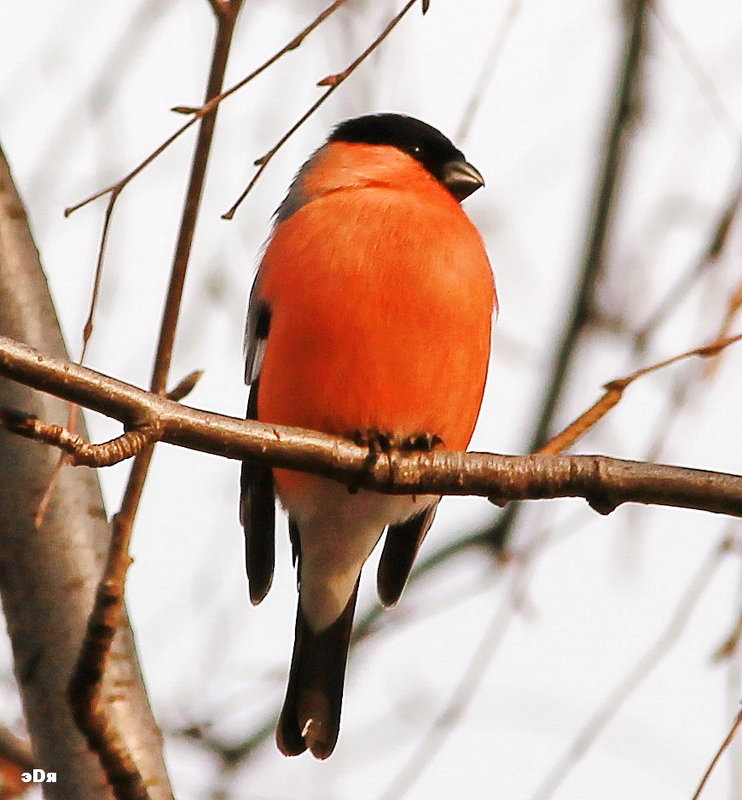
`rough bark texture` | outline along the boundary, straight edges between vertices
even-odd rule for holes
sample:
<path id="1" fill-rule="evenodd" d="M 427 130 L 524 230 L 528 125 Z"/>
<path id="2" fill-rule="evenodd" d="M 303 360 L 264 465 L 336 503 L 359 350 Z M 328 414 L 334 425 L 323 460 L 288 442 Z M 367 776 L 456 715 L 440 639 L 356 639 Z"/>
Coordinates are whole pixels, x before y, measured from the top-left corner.
<path id="1" fill-rule="evenodd" d="M 39 767 L 56 773 L 58 782 L 45 784 L 46 797 L 83 800 L 113 797 L 98 761 L 75 726 L 67 701 L 67 684 L 76 659 L 111 535 L 95 470 L 63 468 L 40 529 L 35 528 L 35 514 L 51 478 L 59 454 L 53 448 L 0 431 L 0 594 L 14 653 L 15 673 Z M 67 354 L 23 206 L 14 188 L 8 168 L 0 150 L 0 332 L 64 358 Z M 123 733 L 127 745 L 150 788 L 152 798 L 171 797 L 162 756 L 161 735 L 153 719 L 140 674 L 129 624 L 115 638 L 105 694 L 113 724 Z M 68 404 L 0 377 L 0 405 L 18 408 L 65 425 Z M 76 430 L 85 431 L 80 417 Z"/>

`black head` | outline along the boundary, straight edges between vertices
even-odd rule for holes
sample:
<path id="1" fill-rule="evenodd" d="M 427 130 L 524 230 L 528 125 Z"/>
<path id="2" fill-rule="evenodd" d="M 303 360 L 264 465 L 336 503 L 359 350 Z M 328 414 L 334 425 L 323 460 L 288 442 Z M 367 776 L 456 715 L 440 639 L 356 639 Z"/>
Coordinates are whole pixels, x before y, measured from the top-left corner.
<path id="1" fill-rule="evenodd" d="M 462 152 L 455 147 L 451 141 L 435 128 L 413 117 L 390 113 L 383 113 L 353 118 L 340 123 L 331 134 L 328 141 L 393 146 L 414 158 L 430 173 L 450 190 L 459 202 L 485 183 L 481 174 L 467 162 Z"/>

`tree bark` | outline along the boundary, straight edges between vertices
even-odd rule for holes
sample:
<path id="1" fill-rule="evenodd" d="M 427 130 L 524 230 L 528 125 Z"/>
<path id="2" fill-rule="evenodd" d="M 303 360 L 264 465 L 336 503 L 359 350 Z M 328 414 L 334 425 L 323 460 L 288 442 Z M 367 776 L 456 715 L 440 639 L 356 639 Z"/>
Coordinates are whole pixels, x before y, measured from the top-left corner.
<path id="1" fill-rule="evenodd" d="M 39 528 L 36 522 L 36 513 L 53 475 L 59 455 L 54 449 L 0 430 L 0 595 L 14 654 L 14 669 L 37 762 L 46 773 L 56 773 L 56 782 L 43 784 L 48 798 L 87 800 L 114 797 L 99 763 L 75 725 L 67 699 L 67 685 L 78 654 L 111 535 L 95 471 L 63 466 Z M 0 332 L 63 358 L 68 357 L 24 210 L 3 155 L 0 150 Z M 142 679 L 128 621 L 115 637 L 111 667 L 106 677 L 105 702 L 113 725 L 123 734 L 125 745 L 155 799 L 172 797 L 162 756 L 162 738 L 152 716 Z M 65 402 L 0 377 L 0 405 L 25 409 L 44 418 L 66 425 L 69 406 Z M 83 418 L 78 414 L 77 431 L 84 433 Z"/>

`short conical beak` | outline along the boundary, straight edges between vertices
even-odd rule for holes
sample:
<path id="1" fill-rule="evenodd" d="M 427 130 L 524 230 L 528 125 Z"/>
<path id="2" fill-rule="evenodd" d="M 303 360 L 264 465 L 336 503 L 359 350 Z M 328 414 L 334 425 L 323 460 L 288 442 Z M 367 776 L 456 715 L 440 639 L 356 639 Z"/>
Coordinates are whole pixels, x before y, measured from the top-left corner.
<path id="1" fill-rule="evenodd" d="M 456 198 L 460 202 L 466 198 L 479 188 L 484 185 L 484 179 L 481 174 L 473 165 L 462 159 L 455 159 L 445 164 L 443 168 L 442 182 Z"/>

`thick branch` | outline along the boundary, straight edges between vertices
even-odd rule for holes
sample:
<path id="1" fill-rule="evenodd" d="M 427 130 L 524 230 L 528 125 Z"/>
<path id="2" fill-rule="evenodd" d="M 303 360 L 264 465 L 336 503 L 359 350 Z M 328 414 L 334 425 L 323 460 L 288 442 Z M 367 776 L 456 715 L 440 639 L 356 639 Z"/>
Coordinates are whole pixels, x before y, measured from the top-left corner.
<path id="1" fill-rule="evenodd" d="M 95 474 L 90 471 L 63 469 L 39 527 L 36 520 L 38 504 L 45 495 L 58 460 L 57 452 L 0 431 L 0 593 L 13 647 L 15 672 L 38 767 L 57 773 L 57 783 L 45 784 L 45 797 L 63 800 L 108 800 L 113 796 L 95 755 L 89 751 L 72 718 L 67 699 L 67 683 L 80 646 L 111 535 Z M 21 338 L 63 358 L 66 354 L 24 210 L 0 151 L 0 333 Z M 114 659 L 104 681 L 104 710 L 109 720 L 121 733 L 117 751 L 117 778 L 147 782 L 150 798 L 171 798 L 162 758 L 160 733 L 152 718 L 141 680 L 129 625 L 125 619 L 113 642 Z M 21 407 L 55 423 L 67 419 L 67 405 L 9 380 L 0 379 L 0 404 Z M 85 431 L 80 418 L 77 431 Z"/>
<path id="2" fill-rule="evenodd" d="M 117 753 L 121 731 L 113 726 L 105 713 L 103 691 L 115 637 L 125 620 L 125 610 L 123 602 L 125 576 L 131 561 L 128 550 L 134 520 L 153 453 L 148 436 L 137 449 L 121 507 L 113 520 L 108 559 L 96 593 L 96 601 L 90 614 L 83 643 L 69 686 L 69 694 L 75 720 L 91 746 L 98 754 L 118 800 L 149 798 L 150 794 L 142 781 L 128 780 L 126 784 L 114 779 L 115 772 L 119 772 Z M 184 286 L 216 119 L 216 109 L 213 114 L 203 117 L 200 124 L 172 267 L 151 382 L 152 392 L 164 394 L 171 361 Z M 237 17 L 243 0 L 211 4 L 218 20 L 206 95 L 207 102 L 221 91 Z M 120 189 L 111 194 L 104 230 L 108 229 L 111 211 Z M 104 234 L 99 257 L 99 271 L 106 239 Z"/>
<path id="3" fill-rule="evenodd" d="M 194 409 L 61 359 L 46 358 L 32 348 L 0 336 L 0 374 L 120 420 L 128 427 L 145 427 L 150 436 L 169 443 L 238 460 L 246 458 L 323 475 L 356 487 L 396 494 L 426 494 L 484 495 L 498 502 L 561 497 L 583 497 L 600 513 L 607 513 L 623 502 L 668 505 L 742 516 L 742 476 L 594 456 L 531 455 L 516 456 L 438 451 L 408 455 L 393 453 L 370 461 L 368 451 L 349 440 L 315 432 L 238 419 Z"/>

